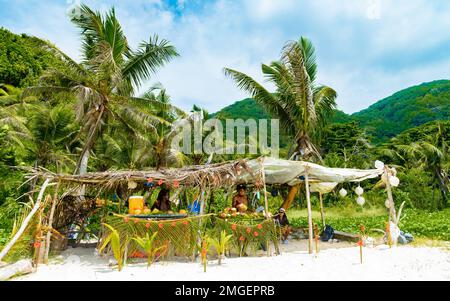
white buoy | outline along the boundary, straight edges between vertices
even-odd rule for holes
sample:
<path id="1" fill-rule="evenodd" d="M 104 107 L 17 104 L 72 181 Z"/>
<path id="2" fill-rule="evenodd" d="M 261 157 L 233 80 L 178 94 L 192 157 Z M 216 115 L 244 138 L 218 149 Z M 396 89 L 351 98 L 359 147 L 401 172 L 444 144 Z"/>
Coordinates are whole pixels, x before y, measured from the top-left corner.
<path id="1" fill-rule="evenodd" d="M 386 199 L 385 203 L 385 207 L 389 209 L 390 207 L 390 203 L 389 199 Z"/>
<path id="2" fill-rule="evenodd" d="M 375 168 L 378 169 L 383 169 L 384 167 L 384 163 L 382 161 L 376 160 L 374 166 L 375 164 Z"/>
<path id="3" fill-rule="evenodd" d="M 356 200 L 356 201 L 358 205 L 363 206 L 365 203 L 365 198 L 361 196 L 359 196 Z"/>
<path id="4" fill-rule="evenodd" d="M 396 187 L 398 186 L 400 182 L 399 178 L 395 176 L 391 176 L 390 178 L 389 176 L 389 183 L 392 185 L 390 186 Z"/>
<path id="5" fill-rule="evenodd" d="M 347 195 L 347 191 L 343 188 L 339 191 L 339 193 L 341 197 L 345 197 Z"/>
<path id="6" fill-rule="evenodd" d="M 361 196 L 363 194 L 364 190 L 361 186 L 359 186 L 355 188 L 355 193 L 359 196 Z"/>

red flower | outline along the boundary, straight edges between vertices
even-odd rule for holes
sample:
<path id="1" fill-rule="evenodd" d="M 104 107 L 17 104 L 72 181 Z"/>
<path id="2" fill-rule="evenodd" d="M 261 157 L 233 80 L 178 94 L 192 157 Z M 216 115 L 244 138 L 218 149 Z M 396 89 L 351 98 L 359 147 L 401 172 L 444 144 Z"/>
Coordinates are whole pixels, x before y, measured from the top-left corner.
<path id="1" fill-rule="evenodd" d="M 256 231 L 255 230 L 253 234 L 254 236 L 255 237 L 256 237 L 260 234 Z"/>
<path id="2" fill-rule="evenodd" d="M 249 235 L 252 229 L 249 227 L 246 229 L 246 231 Z"/>
<path id="3" fill-rule="evenodd" d="M 158 182 L 158 185 L 161 186 L 164 182 L 161 178 Z"/>
<path id="4" fill-rule="evenodd" d="M 39 248 L 41 246 L 41 242 L 39 241 L 35 241 L 33 245 L 35 249 L 36 248 Z"/>
<path id="5" fill-rule="evenodd" d="M 150 223 L 146 223 L 145 227 L 148 229 L 150 228 Z"/>
<path id="6" fill-rule="evenodd" d="M 147 181 L 148 183 L 152 183 L 153 182 L 153 178 L 147 178 Z"/>
<path id="7" fill-rule="evenodd" d="M 237 225 L 236 224 L 232 224 L 231 227 L 231 228 L 234 232 L 237 228 Z"/>
<path id="8" fill-rule="evenodd" d="M 137 219 L 135 219 L 133 220 L 135 224 L 139 223 L 139 220 Z"/>
<path id="9" fill-rule="evenodd" d="M 359 246 L 363 246 L 363 241 L 361 240 L 359 240 L 357 244 Z"/>
<path id="10" fill-rule="evenodd" d="M 176 222 L 172 222 L 171 225 L 172 227 L 176 227 Z"/>
<path id="11" fill-rule="evenodd" d="M 362 223 L 360 227 L 361 232 L 365 232 L 365 227 Z"/>
<path id="12" fill-rule="evenodd" d="M 187 221 L 183 221 L 182 224 L 186 226 L 188 225 L 188 222 Z"/>
<path id="13" fill-rule="evenodd" d="M 176 180 L 174 180 L 173 183 L 174 188 L 178 188 L 179 186 L 179 182 Z"/>
<path id="14" fill-rule="evenodd" d="M 258 224 L 257 227 L 258 229 L 262 229 L 264 227 L 260 224 Z"/>
<path id="15" fill-rule="evenodd" d="M 161 230 L 164 226 L 163 223 L 159 223 L 158 226 Z"/>
<path id="16" fill-rule="evenodd" d="M 245 237 L 244 236 L 240 236 L 239 240 L 242 241 L 246 240 L 245 239 Z"/>
<path id="17" fill-rule="evenodd" d="M 128 217 L 124 217 L 123 221 L 125 222 L 123 223 L 128 223 L 129 222 L 129 218 Z"/>

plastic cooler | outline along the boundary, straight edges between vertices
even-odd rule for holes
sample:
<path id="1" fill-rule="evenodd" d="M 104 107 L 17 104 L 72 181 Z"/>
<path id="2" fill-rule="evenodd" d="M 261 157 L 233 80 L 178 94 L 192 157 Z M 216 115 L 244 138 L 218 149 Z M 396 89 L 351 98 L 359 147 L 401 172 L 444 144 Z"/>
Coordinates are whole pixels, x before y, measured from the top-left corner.
<path id="1" fill-rule="evenodd" d="M 135 210 L 139 210 L 143 211 L 144 207 L 144 198 L 141 196 L 131 196 L 128 201 L 129 203 L 129 214 L 134 214 Z"/>

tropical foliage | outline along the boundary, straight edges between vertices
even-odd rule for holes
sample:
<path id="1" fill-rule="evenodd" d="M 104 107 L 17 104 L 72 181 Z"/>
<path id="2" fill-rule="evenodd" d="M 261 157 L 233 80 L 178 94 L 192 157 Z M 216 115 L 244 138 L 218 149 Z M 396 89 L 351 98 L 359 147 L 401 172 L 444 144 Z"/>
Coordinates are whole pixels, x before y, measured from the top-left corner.
<path id="1" fill-rule="evenodd" d="M 171 142 L 181 121 L 193 122 L 194 118 L 208 119 L 212 117 L 254 119 L 279 118 L 282 131 L 281 144 L 284 149 L 280 153 L 287 158 L 320 161 L 330 167 L 371 168 L 377 158 L 396 168 L 401 185 L 394 190 L 394 198 L 408 207 L 401 228 L 430 235 L 429 222 L 422 222 L 428 230 L 413 226 L 411 217 L 425 212 L 416 210 L 438 211 L 429 214 L 443 221 L 448 211 L 450 160 L 449 115 L 450 81 L 444 80 L 424 84 L 401 91 L 360 112 L 350 115 L 336 109 L 337 91 L 318 83 L 315 50 L 311 41 L 303 37 L 286 44 L 279 59 L 261 67 L 263 75 L 275 88 L 272 92 L 245 73 L 227 68 L 224 73 L 251 97 L 212 114 L 197 106 L 187 113 L 173 105 L 169 92 L 159 83 L 151 85 L 153 75 L 179 54 L 170 42 L 155 35 L 149 37 L 135 49 L 131 48 L 114 10 L 102 14 L 83 5 L 79 16 L 71 20 L 79 30 L 82 43 L 81 60 L 75 61 L 49 42 L 24 35 L 17 35 L 0 28 L 0 245 L 6 241 L 14 227 L 14 221 L 28 209 L 28 194 L 38 183 L 30 182 L 23 186 L 23 167 L 42 167 L 55 172 L 74 173 L 127 169 L 161 168 L 215 162 L 243 157 L 238 155 L 200 154 L 186 155 L 171 149 Z M 168 240 L 176 242 L 167 252 L 191 255 L 198 246 L 194 240 L 203 224 L 197 221 L 184 223 L 124 223 L 124 217 L 109 216 L 103 226 L 97 214 L 91 221 L 106 230 L 105 237 L 121 268 L 126 247 L 132 250 L 142 249 L 149 254 L 165 246 Z M 269 240 L 278 240 L 278 230 L 269 221 L 248 226 L 237 222 L 234 226 L 217 218 L 215 232 L 206 243 L 213 245 L 220 258 L 228 248 L 242 255 Z M 369 205 L 384 208 L 385 195 L 375 181 L 364 182 Z M 228 206 L 231 192 L 217 191 L 211 197 L 209 212 L 217 212 Z M 353 196 L 344 198 L 332 193 L 324 197 L 326 206 L 345 206 L 355 210 Z M 288 187 L 267 187 L 279 195 L 270 199 L 270 209 L 276 210 L 288 194 Z M 336 225 L 345 231 L 362 221 L 348 220 Z M 439 233 L 432 237 L 449 239 L 444 233 L 445 227 L 433 224 Z M 302 206 L 305 201 L 294 193 L 296 206 Z M 194 199 L 196 192 L 183 191 L 184 197 Z M 379 224 L 379 219 L 364 221 L 365 225 Z M 149 235 L 157 231 L 159 238 Z M 344 185 L 349 192 L 353 187 Z"/>

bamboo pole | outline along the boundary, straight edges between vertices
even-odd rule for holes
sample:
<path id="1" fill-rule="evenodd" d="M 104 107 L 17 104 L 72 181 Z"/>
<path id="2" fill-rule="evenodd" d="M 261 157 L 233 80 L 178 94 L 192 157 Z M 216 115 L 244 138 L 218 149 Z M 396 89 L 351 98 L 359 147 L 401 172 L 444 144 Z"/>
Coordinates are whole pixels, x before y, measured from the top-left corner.
<path id="1" fill-rule="evenodd" d="M 308 246 L 309 250 L 309 253 L 312 254 L 313 236 L 312 214 L 311 209 L 310 189 L 309 186 L 308 167 L 306 167 L 305 170 L 305 180 L 306 196 L 307 200 L 308 220 L 308 230 L 309 236 L 308 240 L 309 242 Z"/>
<path id="2" fill-rule="evenodd" d="M 58 181 L 57 186 L 56 185 L 54 196 L 52 201 L 52 205 L 49 218 L 48 225 L 46 241 L 45 247 L 44 264 L 48 264 L 48 260 L 50 248 L 51 241 L 52 229 L 53 220 L 57 202 L 58 202 L 58 192 L 60 184 L 60 181 Z"/>
<path id="3" fill-rule="evenodd" d="M 262 168 L 261 169 L 262 173 L 263 189 L 264 194 L 265 210 L 265 218 L 268 219 L 269 217 L 268 200 L 267 195 L 267 191 L 265 177 L 264 161 L 265 157 L 262 157 L 261 160 L 261 164 Z M 268 256 L 272 255 L 271 254 L 271 249 L 270 245 L 268 241 L 266 241 L 266 251 Z"/>
<path id="4" fill-rule="evenodd" d="M 28 225 L 28 224 L 32 218 L 39 208 L 45 191 L 50 182 L 50 178 L 47 178 L 43 184 L 38 195 L 38 197 L 36 202 L 34 206 L 28 215 L 23 222 L 21 226 L 9 243 L 6 245 L 0 253 L 0 261 L 4 258 L 11 248 L 17 241 L 21 236 L 25 230 Z"/>
<path id="5" fill-rule="evenodd" d="M 319 193 L 320 207 L 322 223 L 323 230 L 324 230 L 326 225 L 325 220 L 325 215 L 324 211 L 323 200 L 322 194 L 320 191 Z"/>

